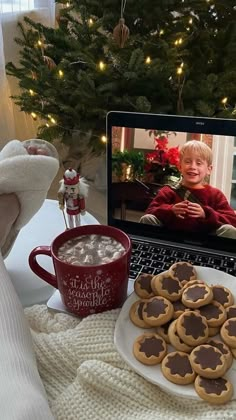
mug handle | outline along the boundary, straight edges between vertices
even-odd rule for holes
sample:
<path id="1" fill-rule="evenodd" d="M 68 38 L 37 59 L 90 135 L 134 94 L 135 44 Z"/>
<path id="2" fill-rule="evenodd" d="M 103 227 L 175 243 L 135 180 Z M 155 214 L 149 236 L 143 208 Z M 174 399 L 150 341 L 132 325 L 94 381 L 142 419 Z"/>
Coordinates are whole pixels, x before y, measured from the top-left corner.
<path id="1" fill-rule="evenodd" d="M 52 274 L 39 265 L 37 261 L 37 255 L 46 255 L 51 257 L 51 247 L 49 246 L 40 246 L 35 248 L 31 251 L 31 252 L 29 256 L 29 265 L 32 271 L 38 276 L 55 288 L 58 288 L 56 277 L 56 276 Z"/>

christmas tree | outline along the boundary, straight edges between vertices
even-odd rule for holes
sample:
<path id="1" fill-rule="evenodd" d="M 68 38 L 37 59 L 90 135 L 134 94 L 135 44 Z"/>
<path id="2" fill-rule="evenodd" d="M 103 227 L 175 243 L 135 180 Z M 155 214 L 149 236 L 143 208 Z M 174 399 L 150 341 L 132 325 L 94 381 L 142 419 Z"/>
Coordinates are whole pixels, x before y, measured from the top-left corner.
<path id="1" fill-rule="evenodd" d="M 59 1 L 60 7 L 57 18 L 57 28 L 50 28 L 26 18 L 23 24 L 19 24 L 22 36 L 14 40 L 20 45 L 20 62 L 18 66 L 11 62 L 6 65 L 8 75 L 19 78 L 20 95 L 13 97 L 21 110 L 31 114 L 33 118 L 41 120 L 37 135 L 50 141 L 59 137 L 64 143 L 70 143 L 74 133 L 79 133 L 88 137 L 94 149 L 99 149 L 105 140 L 106 122 L 106 113 L 111 110 L 126 110 L 130 111 L 236 118 L 236 13 L 235 0 L 159 0 L 155 2 L 148 0 L 70 0 L 69 2 Z"/>

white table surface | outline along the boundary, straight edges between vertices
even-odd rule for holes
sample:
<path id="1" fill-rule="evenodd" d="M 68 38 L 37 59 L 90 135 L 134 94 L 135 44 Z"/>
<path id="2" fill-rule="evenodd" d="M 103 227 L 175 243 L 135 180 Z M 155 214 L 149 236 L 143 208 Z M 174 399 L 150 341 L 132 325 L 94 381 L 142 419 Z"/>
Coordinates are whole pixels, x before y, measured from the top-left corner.
<path id="1" fill-rule="evenodd" d="M 35 274 L 31 270 L 28 263 L 28 257 L 33 248 L 44 245 L 50 245 L 56 236 L 65 230 L 65 225 L 62 212 L 59 208 L 58 201 L 46 199 L 43 205 L 27 225 L 21 230 L 9 255 L 5 260 L 6 266 L 23 307 L 28 306 L 38 303 L 45 303 L 55 290 L 54 288 L 41 279 Z M 47 270 L 54 273 L 53 263 L 50 257 L 41 255 L 37 257 L 38 262 Z M 98 221 L 90 213 L 86 212 L 85 216 L 81 216 L 81 225 L 92 224 L 98 224 Z"/>

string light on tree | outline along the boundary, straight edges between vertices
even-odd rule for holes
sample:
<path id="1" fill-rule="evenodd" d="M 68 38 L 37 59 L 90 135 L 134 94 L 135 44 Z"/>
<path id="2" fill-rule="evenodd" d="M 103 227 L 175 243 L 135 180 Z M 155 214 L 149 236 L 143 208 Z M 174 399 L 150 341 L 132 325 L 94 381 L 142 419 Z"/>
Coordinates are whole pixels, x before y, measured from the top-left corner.
<path id="1" fill-rule="evenodd" d="M 159 33 L 159 35 L 164 35 L 164 30 L 162 28 Z"/>
<path id="2" fill-rule="evenodd" d="M 147 64 L 150 64 L 151 62 L 152 61 L 150 56 L 147 56 L 145 60 L 146 65 Z"/>
<path id="3" fill-rule="evenodd" d="M 92 18 L 91 17 L 88 21 L 89 26 L 92 26 L 93 24 L 94 23 Z"/>
<path id="4" fill-rule="evenodd" d="M 64 76 L 64 72 L 61 70 L 59 70 L 58 73 L 59 78 L 63 78 Z"/>
<path id="5" fill-rule="evenodd" d="M 37 116 L 35 112 L 31 112 L 31 115 L 34 120 L 37 120 Z"/>
<path id="6" fill-rule="evenodd" d="M 226 97 L 224 97 L 221 101 L 223 105 L 226 105 L 228 101 L 228 98 Z"/>
<path id="7" fill-rule="evenodd" d="M 104 135 L 102 135 L 101 139 L 102 143 L 107 143 L 107 137 Z"/>
<path id="8" fill-rule="evenodd" d="M 104 71 L 106 67 L 106 64 L 102 61 L 100 61 L 98 65 L 99 69 L 102 71 Z"/>
<path id="9" fill-rule="evenodd" d="M 34 96 L 35 94 L 35 92 L 31 89 L 29 89 L 30 96 Z"/>
<path id="10" fill-rule="evenodd" d="M 183 39 L 181 38 L 180 38 L 175 41 L 175 45 L 178 46 L 182 44 L 183 43 Z"/>
<path id="11" fill-rule="evenodd" d="M 181 75 L 183 72 L 183 68 L 180 66 L 179 66 L 176 71 L 177 73 L 177 75 Z"/>

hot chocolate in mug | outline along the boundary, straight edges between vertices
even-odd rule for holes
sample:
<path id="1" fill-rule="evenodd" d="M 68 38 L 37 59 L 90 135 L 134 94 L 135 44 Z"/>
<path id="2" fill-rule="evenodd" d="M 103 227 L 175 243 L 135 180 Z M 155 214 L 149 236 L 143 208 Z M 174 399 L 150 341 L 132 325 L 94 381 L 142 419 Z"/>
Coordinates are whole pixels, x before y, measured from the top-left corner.
<path id="1" fill-rule="evenodd" d="M 131 251 L 131 242 L 128 236 L 121 230 L 110 226 L 102 225 L 85 225 L 64 231 L 53 240 L 51 246 L 39 246 L 33 249 L 29 256 L 29 264 L 33 272 L 49 284 L 58 289 L 63 303 L 69 312 L 82 317 L 92 314 L 121 307 L 127 296 L 128 282 Z M 111 261 L 96 265 L 78 265 L 62 260 L 58 255 L 64 244 L 83 235 L 96 235 L 96 239 L 103 235 L 103 240 L 111 238 L 121 244 L 123 249 L 121 255 Z M 37 256 L 43 254 L 52 258 L 55 271 L 55 275 L 50 273 L 38 264 Z"/>

